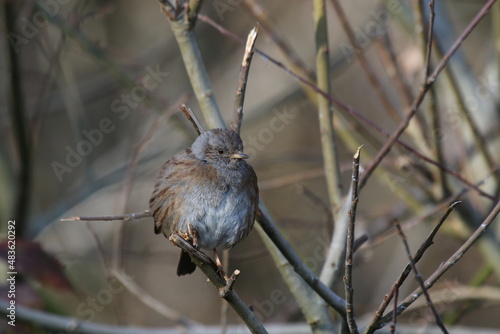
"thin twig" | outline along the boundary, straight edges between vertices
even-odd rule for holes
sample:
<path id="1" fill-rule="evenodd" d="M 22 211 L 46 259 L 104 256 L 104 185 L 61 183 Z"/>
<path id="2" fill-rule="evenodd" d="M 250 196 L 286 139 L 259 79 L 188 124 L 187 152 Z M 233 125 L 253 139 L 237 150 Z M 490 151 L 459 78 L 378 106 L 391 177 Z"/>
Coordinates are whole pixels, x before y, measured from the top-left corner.
<path id="1" fill-rule="evenodd" d="M 239 134 L 240 132 L 241 124 L 243 116 L 243 108 L 246 88 L 247 82 L 250 66 L 254 52 L 254 47 L 256 40 L 258 34 L 259 26 L 257 26 L 252 29 L 248 35 L 243 58 L 239 74 L 234 106 L 233 111 L 233 119 L 231 125 L 231 129 Z"/>
<path id="2" fill-rule="evenodd" d="M 412 268 L 410 263 L 408 263 L 403 270 L 400 275 L 396 280 L 390 290 L 385 296 L 382 303 L 379 307 L 377 311 L 375 312 L 375 316 L 370 323 L 365 332 L 366 333 L 372 333 L 376 330 L 376 325 L 381 318 L 385 310 L 389 304 L 391 300 L 399 290 L 399 289 L 410 273 Z M 450 214 L 461 201 L 457 201 L 451 204 L 443 216 L 441 217 L 436 225 L 431 231 L 419 248 L 415 253 L 412 258 L 413 262 L 416 263 L 420 260 L 427 249 L 433 244 L 433 240 L 435 236 L 447 218 Z"/>
<path id="3" fill-rule="evenodd" d="M 149 210 L 145 210 L 144 212 L 140 213 L 133 213 L 121 215 L 115 215 L 93 216 L 77 216 L 66 218 L 59 219 L 61 221 L 113 221 L 122 220 L 127 221 L 131 220 L 147 218 L 152 216 Z"/>
<path id="4" fill-rule="evenodd" d="M 360 188 L 363 188 L 369 178 L 375 169 L 389 152 L 394 144 L 404 131 L 413 117 L 416 113 L 428 90 L 431 88 L 437 77 L 446 66 L 449 60 L 469 35 L 479 23 L 485 17 L 496 0 L 489 0 L 459 36 L 450 49 L 441 60 L 431 75 L 426 77 L 419 94 L 413 104 L 410 111 L 378 153 L 371 164 L 367 167 L 362 175 L 360 182 Z M 493 200 L 492 196 L 488 196 Z"/>
<path id="5" fill-rule="evenodd" d="M 186 117 L 192 124 L 194 128 L 198 135 L 199 135 L 205 131 L 201 123 L 194 113 L 190 108 L 187 108 L 185 104 L 181 104 L 181 110 Z"/>
<path id="6" fill-rule="evenodd" d="M 352 193 L 351 200 L 351 208 L 349 212 L 349 218 L 347 238 L 345 264 L 345 275 L 343 280 L 345 289 L 346 313 L 347 323 L 351 334 L 358 334 L 358 328 L 355 319 L 354 312 L 353 297 L 352 274 L 353 253 L 354 243 L 355 223 L 358 200 L 359 163 L 360 159 L 360 146 L 353 157 L 351 192 Z"/>
<path id="7" fill-rule="evenodd" d="M 219 292 L 220 296 L 225 299 L 238 314 L 252 333 L 267 333 L 267 332 L 255 314 L 243 301 L 232 288 L 239 271 L 235 271 L 228 281 L 226 281 L 220 277 L 217 267 L 209 257 L 203 253 L 197 250 L 188 242 L 174 233 L 169 239 L 179 247 L 188 253 L 192 260 L 205 274 Z"/>
<path id="8" fill-rule="evenodd" d="M 314 83 L 307 79 L 302 77 L 280 62 L 271 57 L 257 48 L 255 48 L 255 52 L 265 59 L 274 64 L 299 81 L 312 88 L 315 92 L 320 94 L 334 103 L 348 113 L 359 119 L 386 137 L 391 137 L 390 133 L 373 121 L 367 118 L 361 113 L 354 108 L 341 101 L 318 88 Z M 417 157 L 439 168 L 444 170 L 447 174 L 452 176 L 464 184 L 473 189 L 481 195 L 493 201 L 496 201 L 496 197 L 485 192 L 462 176 L 458 173 L 446 167 L 441 165 L 437 162 L 421 153 L 409 145 L 396 138 L 396 142 L 409 152 L 413 154 Z M 198 18 L 202 21 L 207 23 L 216 29 L 222 34 L 231 38 L 239 43 L 243 44 L 244 40 L 221 26 L 205 15 L 199 14 Z M 490 8 L 492 4 L 485 10 L 487 11 Z M 474 27 L 480 22 L 475 22 Z M 487 13 L 483 13 L 482 17 Z"/>
<path id="9" fill-rule="evenodd" d="M 495 206 L 481 224 L 459 249 L 445 262 L 441 264 L 435 272 L 429 277 L 425 283 L 425 287 L 428 289 L 432 287 L 437 280 L 452 267 L 455 263 L 459 261 L 468 250 L 473 246 L 495 219 L 500 211 L 500 201 L 497 201 Z M 420 297 L 423 291 L 419 288 L 412 293 L 398 306 L 397 313 L 400 314 L 419 297 Z M 390 312 L 380 319 L 374 327 L 376 329 L 383 327 L 392 317 L 392 312 Z"/>
<path id="10" fill-rule="evenodd" d="M 397 323 L 397 314 L 398 313 L 394 312 L 394 314 L 392 322 L 390 327 L 391 333 L 391 334 L 395 334 Z M 393 302 L 394 308 L 394 310 L 398 309 L 397 308 L 398 302 L 399 288 L 397 288 L 394 294 Z"/>
<path id="11" fill-rule="evenodd" d="M 418 270 L 412 256 L 408 243 L 406 236 L 399 225 L 396 221 L 396 227 L 404 245 L 405 251 L 409 259 L 415 277 L 426 298 L 428 307 L 430 308 L 435 318 L 436 324 L 442 329 L 443 333 L 448 333 L 448 332 L 441 319 L 435 307 L 425 286 L 422 276 Z"/>
<path id="12" fill-rule="evenodd" d="M 431 0 L 429 4 L 430 12 L 429 25 L 428 29 L 426 54 L 425 59 L 425 78 L 428 78 L 430 73 L 431 65 L 431 59 L 433 43 L 434 31 L 435 12 L 434 7 L 434 0 Z"/>
<path id="13" fill-rule="evenodd" d="M 430 107 L 432 131 L 432 142 L 435 146 L 435 156 L 439 164 L 444 165 L 445 161 L 441 137 L 442 133 L 442 127 L 439 112 L 438 99 L 438 95 L 436 91 L 436 87 L 431 87 L 429 90 L 428 104 Z M 435 15 L 434 4 L 434 0 L 429 3 L 430 14 L 427 35 L 423 32 L 420 34 L 424 51 L 425 67 L 425 79 L 429 76 L 431 69 L 431 58 L 433 45 Z M 441 196 L 444 197 L 449 196 L 450 192 L 446 176 L 443 170 L 439 168 L 439 180 L 441 187 Z M 425 8 L 424 10 L 423 2 L 419 1 L 414 3 L 418 7 L 417 11 L 418 17 L 421 27 L 425 26 L 424 17 Z"/>

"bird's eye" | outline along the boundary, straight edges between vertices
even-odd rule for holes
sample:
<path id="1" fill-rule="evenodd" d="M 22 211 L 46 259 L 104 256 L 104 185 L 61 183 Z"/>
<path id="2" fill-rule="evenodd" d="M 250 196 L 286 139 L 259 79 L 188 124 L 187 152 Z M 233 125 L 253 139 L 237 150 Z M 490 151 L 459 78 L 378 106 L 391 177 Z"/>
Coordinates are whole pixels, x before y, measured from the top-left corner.
<path id="1" fill-rule="evenodd" d="M 218 148 L 218 152 L 219 154 L 223 154 L 224 152 L 225 151 L 221 148 Z"/>

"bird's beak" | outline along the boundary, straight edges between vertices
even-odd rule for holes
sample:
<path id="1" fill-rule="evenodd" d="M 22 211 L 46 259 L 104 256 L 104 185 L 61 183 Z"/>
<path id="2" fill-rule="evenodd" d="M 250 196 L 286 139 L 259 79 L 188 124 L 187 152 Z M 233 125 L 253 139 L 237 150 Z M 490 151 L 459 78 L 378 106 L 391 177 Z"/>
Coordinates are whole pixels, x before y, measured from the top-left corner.
<path id="1" fill-rule="evenodd" d="M 245 154 L 241 153 L 235 153 L 230 155 L 230 158 L 237 159 L 245 159 L 249 158 L 249 156 Z"/>

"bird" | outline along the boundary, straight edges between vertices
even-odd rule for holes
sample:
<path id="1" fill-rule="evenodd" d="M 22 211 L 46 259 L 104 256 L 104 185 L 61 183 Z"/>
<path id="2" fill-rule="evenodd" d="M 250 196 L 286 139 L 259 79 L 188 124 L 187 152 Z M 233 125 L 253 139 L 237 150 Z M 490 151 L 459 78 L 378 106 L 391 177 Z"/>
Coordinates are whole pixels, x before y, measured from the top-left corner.
<path id="1" fill-rule="evenodd" d="M 162 234 L 167 238 L 176 233 L 192 243 L 195 248 L 213 251 L 217 267 L 223 273 L 222 266 L 217 251 L 231 248 L 248 234 L 252 228 L 258 207 L 259 192 L 256 173 L 252 167 L 245 161 L 248 157 L 243 151 L 243 143 L 239 134 L 229 129 L 218 128 L 202 132 L 189 147 L 170 158 L 161 168 L 149 202 L 150 210 L 154 220 L 154 234 Z M 177 276 L 192 274 L 196 268 L 186 251 L 182 250 L 177 269 Z"/>

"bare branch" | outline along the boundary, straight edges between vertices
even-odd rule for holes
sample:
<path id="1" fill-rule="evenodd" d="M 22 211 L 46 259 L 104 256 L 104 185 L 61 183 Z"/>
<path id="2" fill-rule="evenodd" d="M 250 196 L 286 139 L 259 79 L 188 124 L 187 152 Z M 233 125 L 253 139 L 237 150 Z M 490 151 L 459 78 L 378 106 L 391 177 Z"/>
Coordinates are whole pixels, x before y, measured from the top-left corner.
<path id="1" fill-rule="evenodd" d="M 442 263 L 436 271 L 429 277 L 425 283 L 425 287 L 428 289 L 457 262 L 461 259 L 466 252 L 475 244 L 485 231 L 493 222 L 500 211 L 500 201 L 497 201 L 496 205 L 485 219 L 469 238 L 465 242 L 446 262 Z M 419 297 L 420 297 L 423 291 L 419 288 L 412 293 L 398 306 L 397 313 L 400 314 Z M 392 317 L 392 312 L 390 312 L 379 320 L 375 329 L 383 327 Z"/>
<path id="2" fill-rule="evenodd" d="M 359 163 L 360 159 L 360 151 L 361 147 L 359 147 L 353 158 L 351 193 L 351 208 L 349 212 L 349 220 L 346 246 L 345 269 L 345 275 L 343 281 L 344 281 L 346 305 L 346 315 L 348 327 L 351 334 L 358 334 L 358 329 L 354 315 L 353 295 L 352 278 L 352 267 L 354 243 L 355 223 L 358 200 Z"/>
<path id="3" fill-rule="evenodd" d="M 428 306 L 431 310 L 435 318 L 437 325 L 442 329 L 443 333 L 448 333 L 448 332 L 441 319 L 435 307 L 425 286 L 422 276 L 418 270 L 412 256 L 407 240 L 406 236 L 402 230 L 399 224 L 398 225 L 397 221 L 395 225 L 402 240 L 404 245 L 405 251 L 410 261 L 410 264 L 413 271 L 416 279 L 420 286 L 425 296 Z"/>
<path id="4" fill-rule="evenodd" d="M 169 239 L 182 249 L 188 253 L 194 263 L 202 270 L 218 291 L 220 296 L 226 300 L 246 324 L 252 333 L 268 333 L 253 312 L 236 293 L 232 288 L 239 272 L 237 269 L 230 278 L 226 281 L 220 277 L 216 264 L 205 254 L 197 250 L 188 242 L 176 234 L 172 234 Z"/>
<path id="5" fill-rule="evenodd" d="M 122 220 L 127 221 L 131 220 L 147 218 L 152 216 L 149 210 L 145 210 L 144 212 L 140 213 L 133 213 L 122 215 L 115 215 L 93 216 L 77 216 L 66 218 L 59 219 L 61 221 L 115 221 Z"/>
<path id="6" fill-rule="evenodd" d="M 398 292 L 400 287 L 406 279 L 410 273 L 412 268 L 410 263 L 405 266 L 405 267 L 400 275 L 396 280 L 388 293 L 384 298 L 382 303 L 377 310 L 373 319 L 370 323 L 365 333 L 373 333 L 376 328 L 375 327 L 377 323 L 380 319 L 391 300 Z M 416 264 L 420 260 L 427 249 L 433 244 L 433 240 L 438 231 L 442 225 L 449 215 L 461 201 L 457 201 L 452 203 L 445 213 L 438 222 L 413 256 L 412 259 Z"/>
<path id="7" fill-rule="evenodd" d="M 429 24 L 427 40 L 427 45 L 425 61 L 425 78 L 428 78 L 430 73 L 431 63 L 431 57 L 433 44 L 434 30 L 435 13 L 434 6 L 434 0 L 431 0 L 429 4 L 430 12 Z"/>
<path id="8" fill-rule="evenodd" d="M 324 299 L 326 303 L 334 308 L 340 315 L 345 316 L 345 301 L 337 295 L 323 283 L 319 279 L 302 261 L 289 243 L 279 232 L 276 226 L 263 214 L 262 210 L 259 210 L 256 217 L 258 223 L 280 251 L 290 263 L 298 274 L 317 292 L 320 297 Z"/>
<path id="9" fill-rule="evenodd" d="M 245 93 L 247 82 L 250 66 L 254 52 L 254 47 L 258 33 L 259 26 L 257 26 L 252 29 L 248 35 L 243 58 L 239 74 L 237 90 L 236 91 L 235 102 L 233 112 L 233 119 L 231 125 L 231 129 L 239 134 L 240 132 L 241 124 L 243 116 L 243 108 L 245 96 Z"/>
<path id="10" fill-rule="evenodd" d="M 186 107 L 186 105 L 182 104 L 181 109 L 181 110 L 189 121 L 191 122 L 194 128 L 198 135 L 199 135 L 205 131 L 201 123 L 191 109 Z"/>

